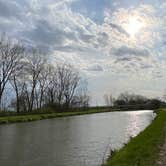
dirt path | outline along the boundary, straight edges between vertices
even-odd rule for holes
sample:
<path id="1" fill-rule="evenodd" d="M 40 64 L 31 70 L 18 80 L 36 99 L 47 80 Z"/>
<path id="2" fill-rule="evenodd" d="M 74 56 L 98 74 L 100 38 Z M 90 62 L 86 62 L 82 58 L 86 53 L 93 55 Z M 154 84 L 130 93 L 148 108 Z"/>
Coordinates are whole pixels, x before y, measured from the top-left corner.
<path id="1" fill-rule="evenodd" d="M 155 166 L 166 166 L 166 140 L 165 138 L 165 142 L 163 146 L 161 146 L 160 153 L 159 154 L 159 158 L 157 162 L 157 165 Z M 166 133 L 166 130 L 165 131 Z"/>
<path id="2" fill-rule="evenodd" d="M 163 147 L 161 147 L 161 150 L 159 155 L 159 158 L 157 162 L 157 166 L 166 166 L 166 140 Z"/>

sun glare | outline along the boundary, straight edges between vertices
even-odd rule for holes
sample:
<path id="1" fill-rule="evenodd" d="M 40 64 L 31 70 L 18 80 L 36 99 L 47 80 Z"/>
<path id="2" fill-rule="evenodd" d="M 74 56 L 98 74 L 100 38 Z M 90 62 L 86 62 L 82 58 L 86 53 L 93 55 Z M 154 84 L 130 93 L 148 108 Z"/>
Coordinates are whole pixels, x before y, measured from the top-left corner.
<path id="1" fill-rule="evenodd" d="M 143 22 L 141 22 L 138 18 L 134 17 L 130 17 L 132 18 L 129 18 L 129 22 L 128 23 L 126 31 L 127 29 L 127 31 L 130 35 L 132 37 L 136 35 L 136 32 L 137 34 L 144 25 Z"/>

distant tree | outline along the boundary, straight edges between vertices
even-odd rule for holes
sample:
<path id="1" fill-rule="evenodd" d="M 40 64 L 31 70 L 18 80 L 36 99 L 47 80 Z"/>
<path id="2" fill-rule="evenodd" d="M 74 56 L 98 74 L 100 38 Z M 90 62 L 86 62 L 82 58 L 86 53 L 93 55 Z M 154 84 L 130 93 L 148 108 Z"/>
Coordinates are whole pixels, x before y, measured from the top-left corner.
<path id="1" fill-rule="evenodd" d="M 111 94 L 110 95 L 106 94 L 103 96 L 103 97 L 106 105 L 109 106 L 113 106 L 114 104 L 114 100 L 115 100 Z"/>
<path id="2" fill-rule="evenodd" d="M 163 99 L 166 103 L 166 90 L 165 88 L 163 96 Z"/>
<path id="3" fill-rule="evenodd" d="M 142 104 L 146 104 L 148 100 L 146 97 L 140 95 L 132 94 L 131 94 L 127 92 L 123 92 L 125 93 L 121 93 L 115 101 L 114 104 L 117 105 L 133 105 Z"/>
<path id="4" fill-rule="evenodd" d="M 87 80 L 82 80 L 79 82 L 79 86 L 77 88 L 76 93 L 73 97 L 72 101 L 71 102 L 72 107 L 78 107 L 87 108 L 89 106 L 90 98 L 87 86 L 88 84 Z"/>
<path id="5" fill-rule="evenodd" d="M 124 105 L 126 104 L 124 100 L 123 100 L 118 99 L 114 101 L 114 104 L 115 106 Z"/>
<path id="6" fill-rule="evenodd" d="M 158 99 L 151 99 L 151 101 L 150 99 L 148 103 L 152 109 L 156 109 L 160 107 L 161 101 Z"/>
<path id="7" fill-rule="evenodd" d="M 118 98 L 119 101 L 123 101 L 125 105 L 126 104 L 129 104 L 130 99 L 131 101 L 131 95 L 127 92 L 123 92 L 125 93 L 121 93 Z"/>

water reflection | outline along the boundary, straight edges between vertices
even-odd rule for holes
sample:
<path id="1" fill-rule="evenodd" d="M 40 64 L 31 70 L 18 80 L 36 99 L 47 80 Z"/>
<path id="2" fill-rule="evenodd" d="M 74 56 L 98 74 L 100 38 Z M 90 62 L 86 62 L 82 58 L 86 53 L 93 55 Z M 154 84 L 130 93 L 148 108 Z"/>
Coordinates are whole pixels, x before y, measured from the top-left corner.
<path id="1" fill-rule="evenodd" d="M 38 121 L 34 122 L 5 125 L 0 125 L 0 165 L 9 166 L 34 166 L 38 165 L 43 166 L 53 166 L 51 165 L 60 166 L 81 166 L 86 165 L 95 166 L 100 165 L 103 159 L 103 156 L 107 157 L 109 155 L 110 149 L 115 149 L 120 148 L 123 144 L 127 142 L 131 136 L 135 136 L 147 126 L 149 125 L 154 116 L 152 111 L 136 111 L 132 112 L 119 112 L 105 113 L 89 115 L 69 117 Z"/>

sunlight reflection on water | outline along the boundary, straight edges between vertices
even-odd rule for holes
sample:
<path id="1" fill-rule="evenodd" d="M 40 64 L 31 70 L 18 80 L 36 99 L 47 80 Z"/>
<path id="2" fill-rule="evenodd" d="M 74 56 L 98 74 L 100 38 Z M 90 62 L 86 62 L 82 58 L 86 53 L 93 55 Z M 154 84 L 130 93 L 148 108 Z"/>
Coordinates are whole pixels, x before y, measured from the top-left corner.
<path id="1" fill-rule="evenodd" d="M 135 111 L 131 112 L 115 112 L 95 114 L 80 116 L 68 117 L 45 120 L 33 122 L 25 123 L 19 123 L 7 125 L 0 125 L 0 165 L 11 166 L 38 166 L 36 165 L 45 166 L 53 166 L 51 165 L 60 166 L 87 166 L 85 165 L 96 166 L 101 165 L 103 158 L 107 158 L 110 153 L 110 149 L 117 149 L 121 147 L 129 141 L 130 137 L 136 136 L 138 133 L 144 129 L 150 124 L 154 117 L 153 111 Z"/>

